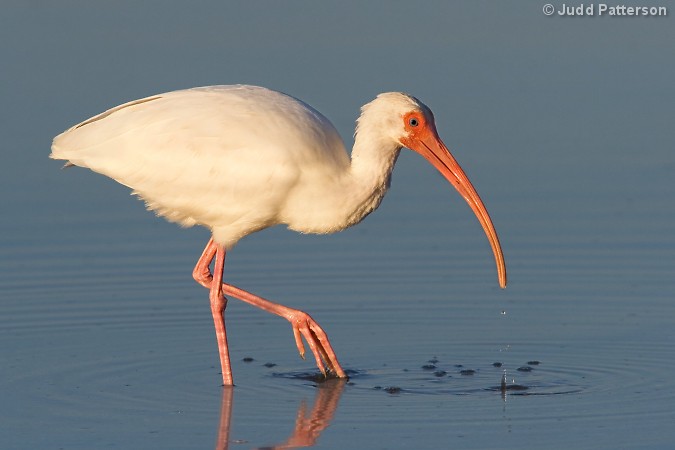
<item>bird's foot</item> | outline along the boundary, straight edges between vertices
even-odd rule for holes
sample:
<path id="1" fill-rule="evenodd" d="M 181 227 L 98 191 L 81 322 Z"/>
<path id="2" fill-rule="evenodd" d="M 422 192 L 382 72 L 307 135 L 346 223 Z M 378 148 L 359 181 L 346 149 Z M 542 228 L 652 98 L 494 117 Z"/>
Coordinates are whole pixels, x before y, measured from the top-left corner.
<path id="1" fill-rule="evenodd" d="M 297 348 L 300 356 L 304 358 L 305 350 L 302 337 L 307 341 L 314 356 L 318 368 L 325 376 L 330 372 L 340 378 L 348 378 L 338 361 L 336 355 L 331 346 L 327 335 L 317 322 L 304 312 L 275 303 L 229 284 L 222 283 L 222 293 L 239 299 L 245 302 L 286 319 L 291 323 Z"/>
<path id="2" fill-rule="evenodd" d="M 331 346 L 327 335 L 317 322 L 308 314 L 299 310 L 293 310 L 286 317 L 291 323 L 297 348 L 301 357 L 305 359 L 305 348 L 302 339 L 303 336 L 308 344 L 315 358 L 317 366 L 324 376 L 328 376 L 328 372 L 334 373 L 338 378 L 348 378 L 337 359 L 337 357 Z"/>

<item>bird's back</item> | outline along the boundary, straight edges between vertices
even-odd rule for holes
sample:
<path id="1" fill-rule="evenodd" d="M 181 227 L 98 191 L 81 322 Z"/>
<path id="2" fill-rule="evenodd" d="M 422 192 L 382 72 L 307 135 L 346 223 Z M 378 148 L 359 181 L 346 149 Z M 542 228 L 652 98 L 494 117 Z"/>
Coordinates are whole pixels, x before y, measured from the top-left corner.
<path id="1" fill-rule="evenodd" d="M 69 129 L 54 139 L 50 156 L 106 175 L 131 188 L 145 200 L 150 208 L 169 219 L 187 226 L 201 224 L 211 227 L 232 226 L 232 243 L 251 231 L 275 224 L 285 196 L 303 181 L 303 174 L 335 176 L 336 168 L 349 167 L 349 159 L 339 135 L 328 119 L 301 101 L 281 93 L 258 87 L 237 85 L 204 87 L 166 93 L 123 104 L 91 118 Z"/>

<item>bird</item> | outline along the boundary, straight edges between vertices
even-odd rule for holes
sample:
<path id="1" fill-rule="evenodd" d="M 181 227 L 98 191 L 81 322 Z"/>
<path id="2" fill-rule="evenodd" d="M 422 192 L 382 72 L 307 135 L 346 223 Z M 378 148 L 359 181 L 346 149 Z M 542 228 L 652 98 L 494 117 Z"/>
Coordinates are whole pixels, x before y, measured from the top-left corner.
<path id="1" fill-rule="evenodd" d="M 324 329 L 306 312 L 276 303 L 223 281 L 224 258 L 242 238 L 272 226 L 282 225 L 301 233 L 325 234 L 338 232 L 359 223 L 379 206 L 389 187 L 393 169 L 401 150 L 407 148 L 421 155 L 454 187 L 470 206 L 484 230 L 494 255 L 500 287 L 505 288 L 507 281 L 505 260 L 494 225 L 483 202 L 467 176 L 439 136 L 432 111 L 417 98 L 402 92 L 384 92 L 362 107 L 356 125 L 353 148 L 349 155 L 337 130 L 325 116 L 306 103 L 290 95 L 263 87 L 247 85 L 217 85 L 178 90 L 131 101 L 112 108 L 71 127 L 53 139 L 50 158 L 67 161 L 65 166 L 79 166 L 107 176 L 126 186 L 159 216 L 185 227 L 200 225 L 210 230 L 211 236 L 193 271 L 193 279 L 208 290 L 221 364 L 222 384 L 234 385 L 225 325 L 226 296 L 233 297 L 290 321 L 298 353 L 304 360 L 306 341 L 323 376 L 347 378 Z"/>

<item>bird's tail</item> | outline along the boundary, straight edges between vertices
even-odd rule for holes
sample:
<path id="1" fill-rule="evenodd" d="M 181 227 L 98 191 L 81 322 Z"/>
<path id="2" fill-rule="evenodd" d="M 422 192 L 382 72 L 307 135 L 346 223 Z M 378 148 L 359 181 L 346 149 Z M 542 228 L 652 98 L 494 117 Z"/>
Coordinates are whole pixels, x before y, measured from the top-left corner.
<path id="1" fill-rule="evenodd" d="M 58 137 L 53 140 L 52 146 L 52 151 L 49 156 L 49 158 L 57 160 L 65 160 L 66 162 L 62 167 L 62 169 L 66 169 L 77 165 L 69 160 L 67 156 L 63 155 L 56 143 Z"/>

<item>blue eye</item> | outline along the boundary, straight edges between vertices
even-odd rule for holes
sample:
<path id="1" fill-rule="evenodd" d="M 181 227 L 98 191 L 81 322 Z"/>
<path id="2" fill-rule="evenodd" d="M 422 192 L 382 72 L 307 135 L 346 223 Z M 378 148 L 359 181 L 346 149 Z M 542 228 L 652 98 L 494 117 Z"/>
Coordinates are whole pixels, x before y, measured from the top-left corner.
<path id="1" fill-rule="evenodd" d="M 409 125 L 413 127 L 417 127 L 419 124 L 419 123 L 418 119 L 413 117 L 409 119 Z"/>

